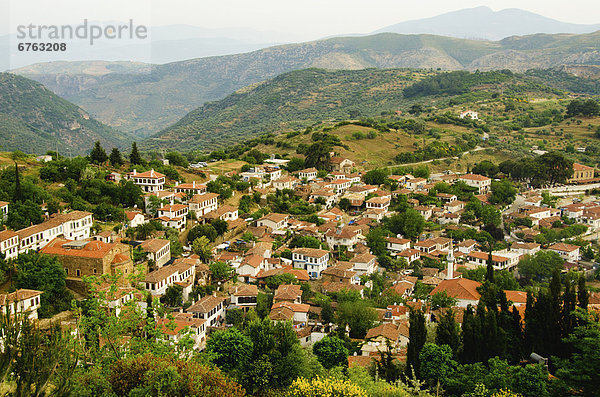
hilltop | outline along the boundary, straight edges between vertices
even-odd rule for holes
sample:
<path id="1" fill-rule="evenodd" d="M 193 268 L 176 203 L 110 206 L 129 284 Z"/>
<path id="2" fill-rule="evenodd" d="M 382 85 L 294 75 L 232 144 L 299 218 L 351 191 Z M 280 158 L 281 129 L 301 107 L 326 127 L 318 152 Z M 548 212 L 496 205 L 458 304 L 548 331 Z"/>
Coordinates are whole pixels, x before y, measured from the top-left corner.
<path id="1" fill-rule="evenodd" d="M 509 71 L 474 73 L 460 71 L 447 73 L 404 69 L 370 69 L 350 71 L 328 71 L 321 69 L 307 69 L 287 73 L 268 81 L 247 87 L 219 101 L 208 103 L 190 113 L 176 123 L 145 142 L 147 147 L 186 150 L 211 150 L 227 147 L 264 133 L 283 133 L 314 126 L 324 121 L 334 123 L 345 120 L 402 113 L 406 114 L 415 103 L 425 103 L 429 106 L 440 108 L 447 107 L 449 103 L 464 104 L 496 96 L 501 92 L 505 95 L 561 96 L 566 88 L 580 88 L 600 92 L 600 87 L 593 85 L 589 87 L 583 83 L 588 81 L 570 75 L 566 81 L 563 72 L 530 75 L 514 74 Z"/>
<path id="2" fill-rule="evenodd" d="M 19 150 L 30 153 L 44 153 L 49 150 L 54 150 L 58 147 L 60 151 L 70 150 L 72 154 L 81 154 L 88 150 L 91 142 L 100 141 L 104 146 L 112 147 L 121 145 L 129 141 L 128 135 L 119 132 L 97 121 L 81 108 L 59 97 L 39 83 L 29 79 L 8 73 L 0 73 L 0 140 L 3 150 Z"/>
<path id="3" fill-rule="evenodd" d="M 76 72 L 85 68 L 79 65 L 70 73 L 57 73 L 54 65 L 49 69 L 42 65 L 16 72 L 41 82 L 59 95 L 83 107 L 102 122 L 141 137 L 152 135 L 172 124 L 189 112 L 209 101 L 220 99 L 243 87 L 260 82 L 290 71 L 314 67 L 335 70 L 353 70 L 369 68 L 418 68 L 452 70 L 484 70 L 509 69 L 522 72 L 532 68 L 546 69 L 568 64 L 593 64 L 599 61 L 600 32 L 586 34 L 540 34 L 507 38 L 500 41 L 469 40 L 431 35 L 404 35 L 389 33 L 360 37 L 340 37 L 303 43 L 277 46 L 242 54 L 203 58 L 152 66 L 151 72 L 136 74 L 113 72 L 102 76 Z"/>
<path id="4" fill-rule="evenodd" d="M 499 40 L 511 36 L 541 33 L 588 33 L 600 30 L 600 24 L 578 24 L 566 23 L 524 10 L 514 8 L 495 11 L 486 6 L 481 6 L 451 12 L 429 18 L 407 21 L 379 29 L 375 33 L 389 32 L 405 34 L 423 33 L 465 38 L 473 38 L 491 40 Z"/>

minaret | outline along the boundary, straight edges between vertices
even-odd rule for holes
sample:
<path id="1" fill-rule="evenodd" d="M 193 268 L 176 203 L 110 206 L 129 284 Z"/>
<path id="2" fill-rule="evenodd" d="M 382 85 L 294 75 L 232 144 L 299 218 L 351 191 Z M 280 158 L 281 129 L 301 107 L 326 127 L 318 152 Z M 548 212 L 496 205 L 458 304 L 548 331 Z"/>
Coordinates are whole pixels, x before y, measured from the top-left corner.
<path id="1" fill-rule="evenodd" d="M 453 247 L 453 243 L 451 239 L 451 241 L 449 251 L 449 253 L 446 258 L 447 262 L 447 270 L 446 279 L 450 280 L 454 278 L 454 262 Z"/>

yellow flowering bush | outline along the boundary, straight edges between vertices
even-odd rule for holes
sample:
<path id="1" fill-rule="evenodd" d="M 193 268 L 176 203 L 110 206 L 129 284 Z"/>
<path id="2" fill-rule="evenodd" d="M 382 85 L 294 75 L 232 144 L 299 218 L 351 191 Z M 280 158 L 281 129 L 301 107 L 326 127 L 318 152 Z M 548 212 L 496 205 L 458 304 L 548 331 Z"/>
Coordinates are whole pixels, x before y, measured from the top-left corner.
<path id="1" fill-rule="evenodd" d="M 317 377 L 311 380 L 308 380 L 304 378 L 299 378 L 293 382 L 288 390 L 287 397 L 367 397 L 366 392 L 360 387 L 347 380 L 341 380 L 330 378 L 325 378 Z"/>
<path id="2" fill-rule="evenodd" d="M 522 397 L 522 395 L 518 393 L 515 393 L 509 390 L 508 390 L 503 389 L 493 394 L 491 397 Z"/>

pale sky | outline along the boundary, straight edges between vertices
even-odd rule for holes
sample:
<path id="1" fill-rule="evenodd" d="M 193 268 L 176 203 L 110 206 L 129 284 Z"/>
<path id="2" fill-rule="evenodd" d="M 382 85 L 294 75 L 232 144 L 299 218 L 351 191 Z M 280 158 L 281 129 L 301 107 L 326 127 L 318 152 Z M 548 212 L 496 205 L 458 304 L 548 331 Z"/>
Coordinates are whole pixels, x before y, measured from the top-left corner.
<path id="1" fill-rule="evenodd" d="M 305 40 L 340 34 L 367 33 L 385 26 L 408 20 L 430 17 L 446 12 L 485 5 L 496 11 L 507 8 L 520 8 L 566 22 L 577 23 L 600 23 L 600 2 L 596 0 L 571 0 L 567 2 L 555 0 L 512 0 L 492 1 L 468 0 L 290 0 L 139 0 L 0 0 L 0 35 L 15 30 L 16 25 L 29 23 L 40 24 L 78 24 L 85 18 L 98 21 L 125 21 L 133 18 L 137 23 L 155 26 L 174 24 L 184 24 L 210 28 L 250 28 L 256 30 L 281 32 L 291 34 Z M 9 21 L 4 20 L 10 15 Z"/>

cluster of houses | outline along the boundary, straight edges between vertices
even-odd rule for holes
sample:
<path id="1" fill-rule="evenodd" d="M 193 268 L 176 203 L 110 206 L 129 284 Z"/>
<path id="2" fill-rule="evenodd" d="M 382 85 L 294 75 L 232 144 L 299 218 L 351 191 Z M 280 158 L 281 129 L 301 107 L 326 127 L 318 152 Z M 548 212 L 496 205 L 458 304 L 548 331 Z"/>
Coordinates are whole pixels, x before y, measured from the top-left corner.
<path id="1" fill-rule="evenodd" d="M 161 297 L 174 285 L 181 287 L 183 299 L 191 304 L 184 310 L 175 310 L 170 319 L 159 319 L 158 324 L 169 339 L 175 342 L 186 335 L 191 335 L 197 349 L 203 349 L 211 329 L 224 327 L 226 310 L 238 309 L 245 312 L 257 306 L 259 292 L 274 276 L 289 275 L 325 295 L 334 295 L 344 290 L 355 291 L 361 295 L 369 285 L 368 276 L 383 270 L 366 243 L 366 236 L 371 228 L 391 213 L 392 200 L 399 195 L 407 195 L 409 204 L 424 218 L 449 227 L 459 227 L 466 203 L 453 194 L 437 193 L 438 205 L 421 206 L 411 195 L 426 194 L 439 182 L 455 183 L 460 181 L 473 188 L 478 199 L 487 203 L 492 180 L 482 175 L 446 173 L 434 175 L 427 179 L 406 175 L 393 175 L 389 177 L 398 187 L 392 191 L 364 183 L 350 159 L 332 156 L 330 172 L 322 178 L 316 169 L 310 168 L 288 174 L 276 165 L 256 166 L 239 174 L 243 180 L 253 182 L 252 189 L 266 195 L 277 190 L 290 189 L 309 202 L 321 204 L 318 225 L 284 213 L 270 213 L 258 219 L 240 220 L 237 208 L 219 203 L 219 195 L 207 191 L 206 185 L 197 182 L 178 183 L 166 190 L 166 176 L 153 170 L 142 172 L 133 171 L 124 176 L 144 190 L 145 211 L 125 211 L 127 227 L 136 227 L 154 218 L 166 226 L 184 232 L 192 217 L 196 222 L 227 221 L 232 238 L 244 232 L 252 234 L 252 241 L 238 240 L 240 246 L 222 245 L 213 249 L 213 260 L 224 262 L 236 272 L 238 282 L 223 284 L 217 293 L 194 299 L 193 288 L 211 283 L 210 266 L 194 254 L 172 259 L 169 240 L 158 238 L 124 243 L 111 232 L 92 234 L 92 213 L 76 211 L 54 215 L 41 224 L 16 231 L 0 230 L 0 251 L 9 259 L 30 250 L 57 257 L 67 273 L 67 279 L 72 285 L 91 275 L 121 275 L 120 288 L 105 297 L 107 307 L 118 315 L 125 304 L 133 300 L 144 307 L 145 300 L 139 290 L 129 285 L 127 276 L 134 272 L 136 250 L 143 253 L 143 259 L 150 265 L 139 286 L 153 297 Z M 490 259 L 496 270 L 514 270 L 521 259 L 542 250 L 541 244 L 519 241 L 500 251 L 487 252 L 474 240 L 455 242 L 439 233 L 431 233 L 412 240 L 400 235 L 386 238 L 386 248 L 391 258 L 404 258 L 407 266 L 393 278 L 391 292 L 406 300 L 377 311 L 380 318 L 376 326 L 368 331 L 362 349 L 362 356 L 350 357 L 350 361 L 360 363 L 383 349 L 391 348 L 397 356 L 404 354 L 408 338 L 408 313 L 411 307 L 425 308 L 429 320 L 434 321 L 440 311 L 430 310 L 425 302 L 411 300 L 417 282 L 431 286 L 433 294 L 443 292 L 456 299 L 456 306 L 462 308 L 479 301 L 478 282 L 460 277 L 459 267 L 474 268 L 487 266 Z M 309 345 L 326 335 L 333 325 L 320 321 L 321 308 L 303 300 L 301 285 L 283 283 L 275 288 L 269 318 L 274 321 L 292 321 L 302 345 Z M 576 203 L 556 209 L 541 205 L 542 198 L 534 194 L 523 197 L 523 204 L 505 215 L 505 219 L 530 218 L 533 231 L 567 217 L 596 228 L 600 219 L 600 203 Z M 14 311 L 38 310 L 40 292 L 21 290 L 0 297 L 1 306 Z M 578 246 L 558 242 L 545 248 L 556 252 L 567 262 L 577 263 L 581 257 Z M 291 236 L 311 236 L 320 242 L 320 248 L 287 247 Z M 519 308 L 525 304 L 526 294 L 519 291 L 507 291 L 507 298 Z M 424 264 L 428 259 L 443 266 L 419 268 L 418 278 L 411 267 L 417 260 Z M 0 203 L 0 216 L 7 216 L 9 203 Z M 347 212 L 336 206 L 343 198 L 349 203 Z"/>

